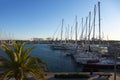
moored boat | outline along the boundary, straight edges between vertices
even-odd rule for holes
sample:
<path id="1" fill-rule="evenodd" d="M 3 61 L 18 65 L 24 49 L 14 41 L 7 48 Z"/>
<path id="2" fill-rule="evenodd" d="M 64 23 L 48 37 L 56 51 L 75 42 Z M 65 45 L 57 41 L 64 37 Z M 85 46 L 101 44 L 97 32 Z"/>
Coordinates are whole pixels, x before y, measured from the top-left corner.
<path id="1" fill-rule="evenodd" d="M 115 65 L 114 60 L 110 60 L 107 59 L 97 62 L 92 63 L 91 61 L 91 63 L 83 64 L 83 67 L 86 69 L 114 69 Z M 120 62 L 117 61 L 116 64 L 116 68 L 119 69 L 120 69 Z"/>

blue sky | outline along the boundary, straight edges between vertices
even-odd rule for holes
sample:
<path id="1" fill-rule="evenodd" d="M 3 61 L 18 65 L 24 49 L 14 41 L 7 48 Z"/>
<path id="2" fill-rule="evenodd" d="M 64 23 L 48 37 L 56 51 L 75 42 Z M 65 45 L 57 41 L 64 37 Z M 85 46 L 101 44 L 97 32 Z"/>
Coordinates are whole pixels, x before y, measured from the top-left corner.
<path id="1" fill-rule="evenodd" d="M 78 23 L 79 27 L 81 23 L 81 18 L 83 17 L 85 21 L 85 17 L 88 16 L 89 11 L 92 11 L 92 15 L 95 3 L 97 6 L 98 1 L 102 2 L 101 3 L 101 21 L 102 33 L 104 33 L 104 38 L 105 40 L 108 35 L 109 39 L 116 40 L 120 40 L 120 21 L 120 0 L 4 0 L 0 0 L 0 38 L 3 39 L 7 39 L 11 38 L 18 39 L 29 39 L 35 37 L 43 38 L 52 37 L 57 28 L 58 26 L 59 28 L 62 18 L 64 19 L 64 25 L 66 26 L 69 24 L 71 26 L 73 25 L 75 20 L 75 16 L 79 17 L 78 18 Z M 98 20 L 96 20 L 96 27 L 98 27 Z M 80 34 L 80 30 L 78 28 L 78 30 Z M 98 32 L 98 30 L 95 31 Z M 95 34 L 98 35 L 98 33 Z"/>

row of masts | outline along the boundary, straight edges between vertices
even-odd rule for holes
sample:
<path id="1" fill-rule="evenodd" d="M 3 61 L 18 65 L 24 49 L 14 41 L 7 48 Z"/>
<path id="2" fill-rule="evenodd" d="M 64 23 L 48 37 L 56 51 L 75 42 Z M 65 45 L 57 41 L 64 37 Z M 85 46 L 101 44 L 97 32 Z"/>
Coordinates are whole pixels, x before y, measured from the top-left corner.
<path id="1" fill-rule="evenodd" d="M 0 40 L 14 40 L 15 38 L 14 39 L 14 34 L 13 33 L 9 33 L 3 32 L 1 30 L 0 35 Z"/>
<path id="2" fill-rule="evenodd" d="M 82 22 L 81 23 L 82 23 L 82 29 L 81 29 L 81 34 L 79 40 L 85 40 L 85 43 L 90 43 L 90 41 L 92 38 L 93 44 L 96 38 L 95 38 L 95 30 L 96 30 L 96 5 L 94 5 L 94 18 L 93 18 L 93 23 L 91 27 L 91 20 L 92 20 L 92 17 L 91 17 L 91 12 L 89 12 L 89 15 L 86 17 L 85 25 L 84 25 L 84 21 L 82 17 Z M 101 21 L 100 21 L 101 19 L 100 18 L 101 16 L 100 16 L 100 2 L 98 2 L 98 23 L 100 24 L 98 26 L 99 26 L 99 39 L 98 40 L 99 40 L 99 43 L 101 43 Z M 75 17 L 75 42 L 77 44 L 77 41 L 78 41 L 78 21 L 77 21 L 77 16 Z M 72 29 L 74 29 L 71 27 L 71 32 L 69 28 L 70 26 L 68 25 L 68 28 L 66 28 L 66 30 L 69 30 L 69 31 L 66 31 L 66 34 L 68 34 L 68 36 L 66 35 L 65 36 L 67 36 L 67 37 L 65 37 L 66 40 L 68 38 L 69 41 L 69 38 L 70 38 L 71 41 L 74 38 L 72 37 L 73 31 Z M 60 38 L 61 42 L 63 41 L 63 28 L 64 28 L 64 19 L 62 19 L 62 26 L 61 26 L 61 39 Z M 91 37 L 91 32 L 93 31 L 93 36 Z M 69 31 L 70 31 L 71 34 L 69 34 Z M 69 37 L 69 35 L 71 36 Z M 84 33 L 85 33 L 85 36 Z"/>

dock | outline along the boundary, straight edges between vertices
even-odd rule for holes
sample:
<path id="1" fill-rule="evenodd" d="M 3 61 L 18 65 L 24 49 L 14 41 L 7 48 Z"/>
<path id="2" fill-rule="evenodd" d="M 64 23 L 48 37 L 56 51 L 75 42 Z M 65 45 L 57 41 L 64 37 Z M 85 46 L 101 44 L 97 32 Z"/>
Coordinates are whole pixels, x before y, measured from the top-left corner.
<path id="1" fill-rule="evenodd" d="M 110 72 L 112 73 L 99 72 L 94 72 L 93 75 L 91 75 L 91 77 L 87 79 L 88 78 L 84 79 L 85 78 L 81 79 L 60 79 L 54 78 L 54 75 L 57 74 L 69 74 L 67 73 L 61 72 L 63 73 L 46 73 L 47 75 L 46 76 L 47 80 L 114 80 L 114 73 Z M 117 73 L 116 80 L 120 80 L 120 72 L 118 75 Z M 81 74 L 91 74 L 89 72 L 78 72 Z M 101 73 L 101 77 L 100 75 Z M 71 72 L 71 74 L 72 74 L 72 73 Z M 103 75 L 102 76 L 102 74 L 103 74 Z"/>

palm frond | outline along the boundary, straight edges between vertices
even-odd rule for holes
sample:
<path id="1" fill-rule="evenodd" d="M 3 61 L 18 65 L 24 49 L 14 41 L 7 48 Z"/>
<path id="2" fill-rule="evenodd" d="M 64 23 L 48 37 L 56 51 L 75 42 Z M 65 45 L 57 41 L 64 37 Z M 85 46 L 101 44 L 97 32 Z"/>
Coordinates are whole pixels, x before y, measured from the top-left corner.
<path id="1" fill-rule="evenodd" d="M 2 47 L 10 59 L 4 58 L 5 57 L 0 58 L 2 61 L 0 63 L 0 68 L 4 68 L 5 69 L 4 73 L 2 77 L 3 80 L 7 80 L 5 79 L 10 78 L 14 76 L 15 79 L 23 79 L 28 77 L 27 73 L 31 73 L 32 76 L 37 80 L 41 78 L 43 79 L 41 80 L 45 80 L 45 76 L 44 74 L 45 68 L 47 65 L 45 62 L 40 59 L 36 57 L 31 56 L 29 55 L 31 51 L 36 47 L 34 46 L 30 47 L 26 49 L 25 48 L 26 43 L 24 42 L 23 44 L 19 43 L 12 43 L 13 47 L 11 48 L 8 44 L 4 43 Z"/>
<path id="2" fill-rule="evenodd" d="M 12 43 L 14 51 L 14 52 L 18 53 L 20 48 L 20 44 L 21 45 L 18 41 L 17 43 L 15 42 Z"/>
<path id="3" fill-rule="evenodd" d="M 44 61 L 37 57 L 31 56 L 28 57 L 32 60 L 30 61 L 33 61 L 38 64 L 42 64 L 46 65 L 46 63 Z"/>
<path id="4" fill-rule="evenodd" d="M 8 62 L 0 62 L 0 68 L 5 68 L 6 69 L 11 67 L 11 64 Z"/>
<path id="5" fill-rule="evenodd" d="M 21 61 L 23 58 L 24 54 L 23 54 L 24 53 L 25 45 L 28 43 L 24 42 L 21 46 L 19 51 L 19 56 Z M 22 62 L 20 61 L 20 62 Z"/>
<path id="6" fill-rule="evenodd" d="M 38 66 L 34 65 L 30 65 L 30 67 L 28 69 L 29 73 L 32 73 L 32 76 L 35 78 L 37 78 L 37 80 L 41 78 L 43 79 L 41 80 L 45 80 L 45 76 L 44 69 Z"/>
<path id="7" fill-rule="evenodd" d="M 40 78 L 36 75 L 39 75 L 37 74 L 33 71 L 30 71 L 32 72 L 28 72 L 35 78 L 33 79 L 38 80 Z"/>
<path id="8" fill-rule="evenodd" d="M 7 43 L 3 43 L 2 48 L 5 52 L 10 60 L 13 61 L 14 61 L 14 55 L 12 50 Z"/>
<path id="9" fill-rule="evenodd" d="M 6 79 L 12 77 L 9 75 L 12 75 L 12 71 L 10 70 L 8 70 L 5 72 L 4 73 L 2 76 L 2 80 L 8 80 Z"/>
<path id="10" fill-rule="evenodd" d="M 34 46 L 27 48 L 24 53 L 24 58 L 26 59 L 29 55 L 31 51 L 36 47 Z"/>
<path id="11" fill-rule="evenodd" d="M 19 43 L 15 43 L 14 41 L 13 45 L 14 53 L 14 61 L 19 61 L 19 57 L 20 59 L 19 55 L 20 45 Z"/>

